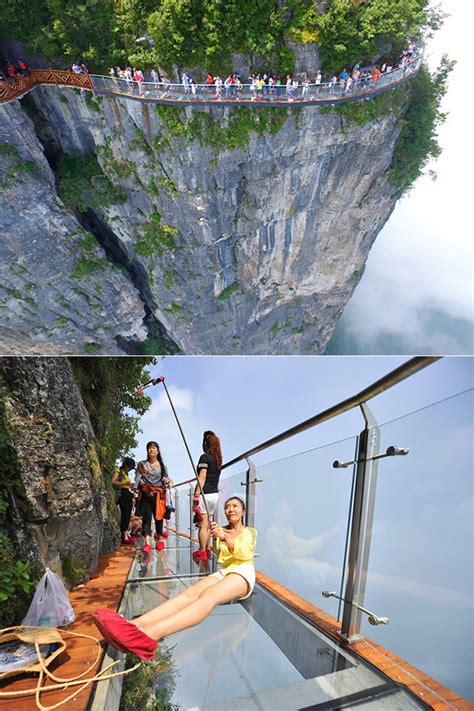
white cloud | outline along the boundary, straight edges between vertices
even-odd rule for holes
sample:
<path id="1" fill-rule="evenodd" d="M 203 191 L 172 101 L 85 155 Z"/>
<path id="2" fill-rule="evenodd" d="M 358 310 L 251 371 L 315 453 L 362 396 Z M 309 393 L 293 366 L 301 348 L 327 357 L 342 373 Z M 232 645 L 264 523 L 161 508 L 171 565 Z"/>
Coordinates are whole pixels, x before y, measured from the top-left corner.
<path id="1" fill-rule="evenodd" d="M 168 390 L 175 409 L 179 414 L 179 411 L 192 413 L 194 409 L 194 399 L 193 392 L 188 389 L 184 389 L 174 386 L 169 386 Z M 159 414 L 171 412 L 170 404 L 166 394 L 163 389 L 155 399 L 151 407 L 143 417 L 143 422 L 154 420 Z"/>

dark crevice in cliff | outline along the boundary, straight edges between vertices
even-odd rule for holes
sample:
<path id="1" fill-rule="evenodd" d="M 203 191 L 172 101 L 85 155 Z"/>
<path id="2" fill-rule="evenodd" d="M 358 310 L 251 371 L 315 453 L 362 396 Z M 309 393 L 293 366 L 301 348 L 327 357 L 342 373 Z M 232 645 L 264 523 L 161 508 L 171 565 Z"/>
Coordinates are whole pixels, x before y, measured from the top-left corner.
<path id="1" fill-rule="evenodd" d="M 73 211 L 76 218 L 83 228 L 93 234 L 97 241 L 104 250 L 109 261 L 120 268 L 127 276 L 136 289 L 143 304 L 145 312 L 143 323 L 147 330 L 147 340 L 143 342 L 125 338 L 118 335 L 114 337 L 119 348 L 128 355 L 134 355 L 154 353 L 174 354 L 180 351 L 179 346 L 171 338 L 164 327 L 154 315 L 155 301 L 149 286 L 147 270 L 127 249 L 122 241 L 98 214 L 89 208 L 86 212 Z M 27 95 L 19 101 L 33 122 L 38 140 L 42 145 L 45 157 L 53 171 L 58 187 L 57 166 L 58 160 L 62 153 L 62 148 L 50 126 L 43 116 L 36 109 L 34 100 Z"/>
<path id="2" fill-rule="evenodd" d="M 179 351 L 177 344 L 172 341 L 163 325 L 154 317 L 153 310 L 155 305 L 154 298 L 148 283 L 148 274 L 144 266 L 129 253 L 122 242 L 104 221 L 93 210 L 89 210 L 76 216 L 78 220 L 84 228 L 93 234 L 106 253 L 110 260 L 124 270 L 138 291 L 145 308 L 144 324 L 148 331 L 148 338 L 161 342 L 163 353 L 175 353 Z M 128 340 L 117 336 L 115 339 L 119 347 L 128 354 L 140 354 L 142 350 L 141 344 L 134 341 Z"/>

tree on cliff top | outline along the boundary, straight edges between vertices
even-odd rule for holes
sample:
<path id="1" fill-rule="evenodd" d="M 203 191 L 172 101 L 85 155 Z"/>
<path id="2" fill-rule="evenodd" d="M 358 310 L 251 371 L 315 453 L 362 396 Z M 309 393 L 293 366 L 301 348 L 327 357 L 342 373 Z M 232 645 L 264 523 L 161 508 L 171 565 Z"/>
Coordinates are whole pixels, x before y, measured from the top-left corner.
<path id="1" fill-rule="evenodd" d="M 130 63 L 146 68 L 155 65 L 169 70 L 174 65 L 189 67 L 199 65 L 204 69 L 219 72 L 230 66 L 232 52 L 240 52 L 280 72 L 291 71 L 294 56 L 284 40 L 289 37 L 301 42 L 312 40 L 319 42 L 324 69 L 332 72 L 357 61 L 376 59 L 384 53 L 397 52 L 409 39 L 418 39 L 429 27 L 436 27 L 440 20 L 440 13 L 428 8 L 428 0 L 366 0 L 362 3 L 351 0 L 333 0 L 322 13 L 316 0 L 151 0 L 82 0 L 79 4 L 73 0 L 38 0 L 29 12 L 19 0 L 5 0 L 0 5 L 0 40 L 21 42 L 32 56 L 42 56 L 52 61 L 69 64 L 77 60 L 84 61 L 93 72 L 107 72 L 108 67 Z M 135 41 L 142 37 L 152 39 L 154 44 Z"/>
<path id="2" fill-rule="evenodd" d="M 72 369 L 90 418 L 94 432 L 99 444 L 99 455 L 101 467 L 105 476 L 111 471 L 116 460 L 129 454 L 137 443 L 136 436 L 139 431 L 139 418 L 147 411 L 151 404 L 151 397 L 137 393 L 137 385 L 151 378 L 144 367 L 154 362 L 154 358 L 141 358 L 106 357 L 98 358 L 76 357 L 70 359 Z"/>

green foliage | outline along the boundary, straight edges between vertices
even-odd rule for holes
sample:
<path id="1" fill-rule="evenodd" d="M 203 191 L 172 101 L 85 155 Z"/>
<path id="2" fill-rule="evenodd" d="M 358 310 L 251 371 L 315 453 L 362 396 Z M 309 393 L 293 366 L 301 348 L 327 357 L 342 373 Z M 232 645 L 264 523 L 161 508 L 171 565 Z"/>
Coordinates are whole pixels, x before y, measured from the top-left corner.
<path id="1" fill-rule="evenodd" d="M 172 180 L 166 177 L 162 176 L 158 176 L 158 182 L 159 186 L 167 191 L 171 195 L 177 194 L 178 190 Z"/>
<path id="2" fill-rule="evenodd" d="M 440 10 L 428 8 L 428 0 L 398 0 L 392 3 L 385 0 L 332 0 L 322 14 L 313 0 L 194 0 L 82 0 L 79 4 L 73 0 L 37 0 L 32 13 L 20 12 L 17 0 L 5 0 L 0 6 L 0 39 L 21 42 L 29 55 L 56 59 L 67 65 L 77 60 L 84 61 L 94 72 L 107 73 L 109 67 L 128 63 L 145 68 L 160 66 L 169 71 L 176 65 L 182 67 L 199 66 L 214 73 L 223 73 L 230 68 L 232 52 L 239 52 L 255 59 L 257 70 L 270 66 L 282 75 L 293 70 L 294 57 L 285 40 L 288 36 L 297 42 L 319 41 L 324 70 L 333 71 L 355 62 L 375 59 L 383 53 L 393 53 L 394 57 L 409 39 L 418 39 L 426 30 L 438 28 L 442 17 Z M 136 38 L 145 34 L 154 40 L 154 45 L 136 43 Z"/>
<path id="3" fill-rule="evenodd" d="M 218 115 L 205 111 L 193 111 L 192 116 L 188 119 L 180 107 L 157 106 L 156 110 L 168 135 L 172 137 L 184 137 L 189 141 L 198 140 L 202 146 L 208 146 L 216 149 L 235 148 L 243 148 L 248 144 L 250 133 L 255 131 L 259 136 L 267 133 L 276 134 L 284 125 L 289 114 L 289 109 L 273 107 L 233 107 L 222 115 Z"/>
<path id="4" fill-rule="evenodd" d="M 125 676 L 120 703 L 119 711 L 179 711 L 179 706 L 171 702 L 176 685 L 176 669 L 173 663 L 171 650 L 160 645 L 160 649 L 155 654 L 154 660 L 143 661 L 138 669 Z M 137 659 L 128 652 L 126 659 L 126 670 L 136 665 Z"/>
<path id="5" fill-rule="evenodd" d="M 174 237 L 181 234 L 178 229 L 162 222 L 162 217 L 160 213 L 152 213 L 150 222 L 144 226 L 142 237 L 138 239 L 134 246 L 135 252 L 141 256 L 148 257 L 161 256 L 167 250 L 171 250 L 175 249 L 176 245 Z"/>
<path id="6" fill-rule="evenodd" d="M 153 358 L 135 358 L 105 357 L 97 358 L 92 361 L 86 357 L 76 357 L 69 360 L 87 409 L 98 444 L 98 454 L 102 472 L 110 473 L 116 460 L 128 455 L 137 443 L 136 437 L 139 431 L 139 418 L 147 411 L 151 404 L 151 400 L 148 396 L 139 394 L 136 389 L 138 384 L 150 379 L 145 367 L 153 362 Z"/>
<path id="7" fill-rule="evenodd" d="M 182 306 L 176 303 L 172 303 L 170 307 L 163 309 L 167 312 L 171 314 L 178 314 L 183 311 L 183 307 Z"/>
<path id="8" fill-rule="evenodd" d="M 101 345 L 95 342 L 88 342 L 84 344 L 83 349 L 85 353 L 92 354 L 96 354 L 100 352 L 101 350 Z"/>
<path id="9" fill-rule="evenodd" d="M 350 123 L 354 123 L 362 126 L 373 120 L 392 114 L 399 116 L 403 111 L 407 103 L 410 90 L 409 84 L 405 84 L 395 89 L 385 92 L 374 97 L 363 101 L 354 101 L 339 105 L 332 109 Z"/>
<path id="10" fill-rule="evenodd" d="M 220 300 L 226 300 L 231 297 L 231 295 L 238 291 L 239 287 L 238 282 L 235 281 L 228 286 L 219 294 L 217 298 Z"/>
<path id="11" fill-rule="evenodd" d="M 442 100 L 447 90 L 447 81 L 455 63 L 443 55 L 439 68 L 432 77 L 425 67 L 421 68 L 418 74 L 409 84 L 408 107 L 402 119 L 402 130 L 396 143 L 390 171 L 390 180 L 397 188 L 400 194 L 410 189 L 414 182 L 422 173 L 428 162 L 439 155 L 441 151 L 437 138 L 437 128 L 445 120 L 446 116 L 440 109 Z"/>
<path id="12" fill-rule="evenodd" d="M 312 34 L 320 44 L 320 53 L 324 70 L 331 73 L 354 64 L 358 61 L 373 61 L 383 55 L 391 55 L 395 60 L 409 40 L 419 40 L 429 28 L 438 29 L 443 15 L 437 10 L 428 9 L 428 0 L 399 0 L 395 3 L 384 0 L 365 0 L 365 2 L 355 2 L 351 0 L 332 0 L 325 12 L 319 14 L 314 5 L 293 0 L 291 4 L 295 7 L 292 26 L 293 30 Z"/>
<path id="13" fill-rule="evenodd" d="M 96 240 L 91 233 L 87 233 L 80 242 L 80 247 L 83 255 L 76 263 L 71 276 L 76 279 L 86 278 L 90 276 L 104 271 L 107 267 L 107 260 L 103 255 Z"/>
<path id="14" fill-rule="evenodd" d="M 151 56 L 158 65 L 171 70 L 172 65 L 189 66 L 201 65 L 215 72 L 223 71 L 229 65 L 230 53 L 238 52 L 262 58 L 263 63 L 271 62 L 278 71 L 290 71 L 293 65 L 293 57 L 283 43 L 285 28 L 285 8 L 279 9 L 274 0 L 228 0 L 224 3 L 217 0 L 162 0 L 159 7 L 147 18 L 147 30 L 156 43 Z"/>
<path id="15" fill-rule="evenodd" d="M 70 156 L 66 154 L 61 155 L 57 164 L 57 171 L 59 182 L 58 194 L 66 205 L 81 212 L 86 212 L 88 208 L 95 209 L 107 208 L 112 205 L 125 202 L 127 193 L 120 187 L 114 186 L 104 174 L 94 153 L 87 153 Z"/>

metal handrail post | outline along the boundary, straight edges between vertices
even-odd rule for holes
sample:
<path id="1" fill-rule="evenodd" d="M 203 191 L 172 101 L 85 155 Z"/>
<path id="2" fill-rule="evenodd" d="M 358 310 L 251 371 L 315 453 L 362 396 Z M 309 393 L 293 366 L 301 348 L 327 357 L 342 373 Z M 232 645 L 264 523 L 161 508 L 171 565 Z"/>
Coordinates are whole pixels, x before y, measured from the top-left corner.
<path id="1" fill-rule="evenodd" d="M 180 530 L 179 525 L 180 521 L 179 502 L 179 493 L 175 488 L 174 495 L 175 517 L 175 527 L 178 532 Z"/>
<path id="2" fill-rule="evenodd" d="M 246 514 L 245 518 L 247 527 L 255 527 L 256 492 L 257 474 L 254 463 L 248 458 L 247 459 L 248 468 L 246 474 L 246 480 L 245 484 L 246 490 L 245 502 L 246 506 Z"/>
<path id="3" fill-rule="evenodd" d="M 353 507 L 352 509 L 344 600 L 341 636 L 346 642 L 354 642 L 360 640 L 361 612 L 360 608 L 364 603 L 368 564 L 370 550 L 376 490 L 378 461 L 372 458 L 379 454 L 380 434 L 376 420 L 365 402 L 360 404 L 365 421 L 365 428 L 360 434 L 359 438 Z"/>

